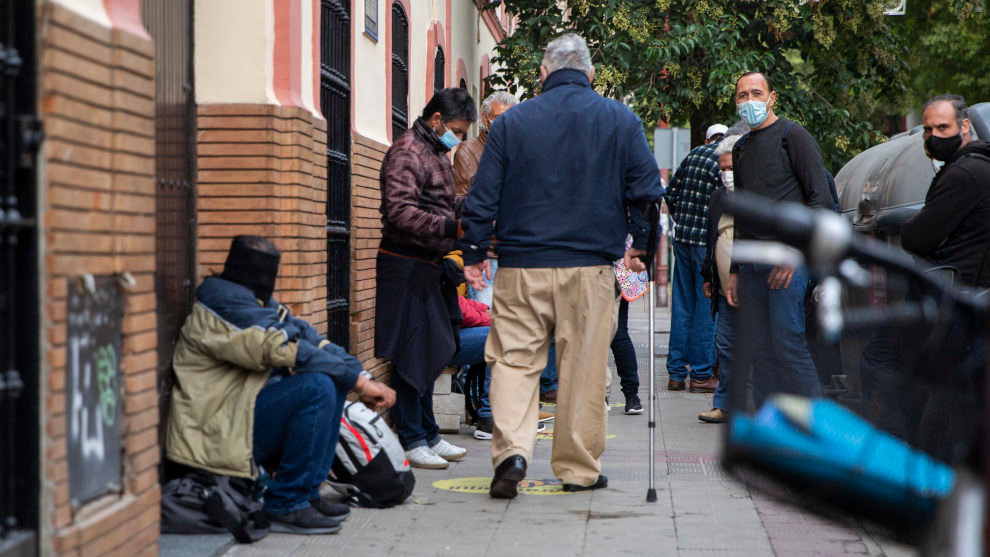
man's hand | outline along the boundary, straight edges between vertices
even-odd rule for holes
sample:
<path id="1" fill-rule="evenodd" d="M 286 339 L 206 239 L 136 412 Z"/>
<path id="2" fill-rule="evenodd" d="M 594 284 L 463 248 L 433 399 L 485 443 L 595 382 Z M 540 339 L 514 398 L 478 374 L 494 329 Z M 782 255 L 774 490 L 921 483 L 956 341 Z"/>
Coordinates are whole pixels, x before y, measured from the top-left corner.
<path id="1" fill-rule="evenodd" d="M 624 265 L 630 270 L 637 273 L 645 271 L 647 268 L 646 264 L 642 258 L 647 253 L 643 250 L 631 248 L 624 253 Z"/>
<path id="2" fill-rule="evenodd" d="M 352 391 L 358 394 L 358 399 L 363 403 L 372 409 L 389 408 L 394 405 L 396 396 L 394 390 L 387 386 L 363 376 L 360 376 Z"/>
<path id="3" fill-rule="evenodd" d="M 465 278 L 468 284 L 474 289 L 479 291 L 485 289 L 485 279 L 492 281 L 492 275 L 490 260 L 486 259 L 481 262 L 465 266 L 464 271 Z"/>
<path id="4" fill-rule="evenodd" d="M 783 265 L 778 265 L 774 267 L 769 276 L 767 282 L 770 288 L 774 290 L 784 289 L 788 288 L 790 284 L 795 271 L 795 269 L 791 267 Z"/>
<path id="5" fill-rule="evenodd" d="M 726 291 L 726 297 L 728 304 L 732 307 L 739 307 L 738 290 L 738 273 L 731 273 L 729 277 L 729 282 Z"/>
<path id="6" fill-rule="evenodd" d="M 703 285 L 703 292 L 706 298 L 708 299 L 712 299 L 712 283 L 710 282 L 704 282 Z"/>

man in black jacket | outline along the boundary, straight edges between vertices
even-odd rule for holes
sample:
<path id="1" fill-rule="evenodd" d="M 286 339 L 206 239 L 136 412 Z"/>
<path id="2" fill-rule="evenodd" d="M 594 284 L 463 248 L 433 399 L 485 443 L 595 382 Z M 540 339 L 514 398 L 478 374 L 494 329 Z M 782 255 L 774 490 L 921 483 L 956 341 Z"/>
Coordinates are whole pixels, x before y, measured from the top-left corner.
<path id="1" fill-rule="evenodd" d="M 925 204 L 921 211 L 901 227 L 902 246 L 907 250 L 927 258 L 936 264 L 955 267 L 959 272 L 959 281 L 964 285 L 986 288 L 990 285 L 990 265 L 986 262 L 990 243 L 990 141 L 973 141 L 965 100 L 958 95 L 938 95 L 927 102 L 923 109 L 924 144 L 926 154 L 931 158 L 944 164 L 934 178 L 925 198 Z"/>
<path id="2" fill-rule="evenodd" d="M 494 122 L 463 212 L 465 277 L 476 288 L 483 287 L 482 273 L 491 272 L 486 254 L 495 221 L 500 278 L 494 285 L 494 317 L 484 356 L 492 368 L 490 394 L 494 424 L 492 451 L 495 474 L 489 494 L 495 497 L 516 497 L 518 480 L 523 479 L 535 442 L 540 379 L 552 338 L 556 339 L 559 380 L 555 430 L 551 467 L 567 492 L 606 487 L 607 479 L 599 473 L 606 434 L 605 395 L 608 348 L 616 329 L 618 290 L 611 262 L 622 256 L 626 234 L 633 233 L 633 254 L 641 254 L 649 235 L 642 206 L 659 201 L 662 194 L 657 164 L 648 146 L 640 120 L 623 104 L 601 97 L 590 86 L 595 72 L 585 40 L 575 35 L 565 35 L 549 43 L 541 67 L 543 93 L 507 111 Z M 626 218 L 630 209 L 633 225 Z"/>

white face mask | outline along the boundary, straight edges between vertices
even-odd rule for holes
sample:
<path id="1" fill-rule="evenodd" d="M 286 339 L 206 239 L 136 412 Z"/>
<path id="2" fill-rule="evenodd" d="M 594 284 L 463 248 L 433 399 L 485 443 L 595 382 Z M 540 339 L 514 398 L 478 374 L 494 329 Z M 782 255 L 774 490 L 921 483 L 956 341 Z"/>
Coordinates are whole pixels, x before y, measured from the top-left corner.
<path id="1" fill-rule="evenodd" d="M 722 181 L 727 190 L 732 191 L 734 190 L 734 176 L 732 170 L 726 170 L 721 173 L 722 177 Z"/>

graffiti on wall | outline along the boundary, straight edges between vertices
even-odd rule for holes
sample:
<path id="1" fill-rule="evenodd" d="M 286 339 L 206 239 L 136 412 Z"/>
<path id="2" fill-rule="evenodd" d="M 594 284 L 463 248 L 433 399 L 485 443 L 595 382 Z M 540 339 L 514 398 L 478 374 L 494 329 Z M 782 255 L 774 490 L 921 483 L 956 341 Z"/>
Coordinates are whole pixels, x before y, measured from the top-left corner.
<path id="1" fill-rule="evenodd" d="M 114 276 L 97 277 L 86 286 L 84 281 L 70 280 L 68 303 L 66 411 L 68 418 L 68 451 L 70 494 L 73 507 L 102 495 L 121 490 L 121 382 L 120 365 L 123 300 L 118 281 Z"/>

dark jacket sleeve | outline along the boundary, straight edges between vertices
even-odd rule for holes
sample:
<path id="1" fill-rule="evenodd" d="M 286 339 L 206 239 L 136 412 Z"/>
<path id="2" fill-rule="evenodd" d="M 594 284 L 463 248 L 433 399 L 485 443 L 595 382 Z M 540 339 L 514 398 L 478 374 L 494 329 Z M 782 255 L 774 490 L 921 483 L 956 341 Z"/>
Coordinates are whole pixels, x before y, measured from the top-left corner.
<path id="1" fill-rule="evenodd" d="M 706 252 L 705 258 L 702 263 L 701 272 L 704 282 L 713 283 L 713 275 L 712 270 L 715 266 L 715 258 L 714 254 L 717 238 L 717 228 L 718 224 L 716 219 L 720 217 L 720 206 L 725 190 L 721 187 L 714 190 L 710 198 L 710 205 L 708 213 Z"/>
<path id="2" fill-rule="evenodd" d="M 637 249 L 646 249 L 650 225 L 646 218 L 647 206 L 651 203 L 659 203 L 664 193 L 656 160 L 649 148 L 639 117 L 633 116 L 630 120 L 629 144 L 625 174 L 625 196 L 629 217 L 629 233 L 633 238 L 633 247 Z"/>
<path id="3" fill-rule="evenodd" d="M 341 347 L 329 341 L 307 322 L 294 316 L 290 315 L 284 321 L 284 328 L 290 336 L 290 341 L 294 339 L 298 346 L 297 357 L 294 368 L 295 372 L 317 372 L 324 373 L 331 377 L 338 388 L 346 392 L 353 388 L 358 376 L 363 369 L 360 361 Z"/>
<path id="4" fill-rule="evenodd" d="M 937 182 L 929 190 L 926 196 L 925 204 L 921 211 L 901 226 L 901 242 L 904 249 L 920 255 L 926 255 L 936 250 L 965 217 L 977 201 L 979 188 L 971 187 L 967 174 L 959 169 L 949 166 L 944 169 Z"/>
<path id="5" fill-rule="evenodd" d="M 831 210 L 833 203 L 827 182 L 822 156 L 818 145 L 809 133 L 800 125 L 794 124 L 792 129 L 783 140 L 787 142 L 787 150 L 792 169 L 799 182 L 804 194 L 806 205 L 813 208 L 821 208 Z"/>
<path id="6" fill-rule="evenodd" d="M 493 223 L 499 211 L 501 194 L 504 184 L 506 162 L 503 145 L 504 122 L 500 118 L 492 126 L 473 181 L 463 209 L 461 222 L 464 233 L 460 240 L 465 266 L 475 264 L 486 259 L 486 253 L 489 246 L 493 228 Z"/>
<path id="7" fill-rule="evenodd" d="M 427 238 L 440 238 L 449 237 L 449 226 L 446 218 L 423 210 L 418 206 L 425 178 L 422 166 L 413 152 L 399 150 L 386 160 L 382 175 L 383 213 L 389 224 L 400 231 L 413 236 Z"/>

